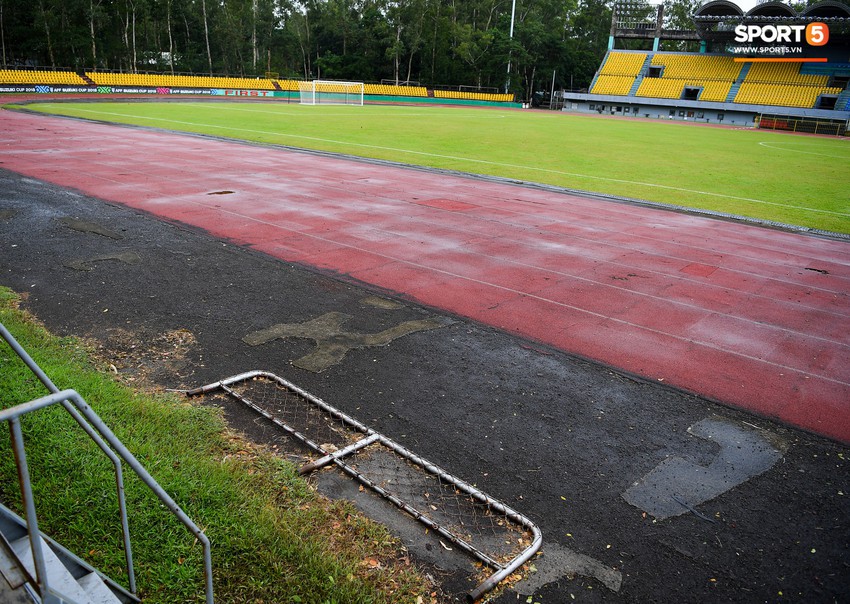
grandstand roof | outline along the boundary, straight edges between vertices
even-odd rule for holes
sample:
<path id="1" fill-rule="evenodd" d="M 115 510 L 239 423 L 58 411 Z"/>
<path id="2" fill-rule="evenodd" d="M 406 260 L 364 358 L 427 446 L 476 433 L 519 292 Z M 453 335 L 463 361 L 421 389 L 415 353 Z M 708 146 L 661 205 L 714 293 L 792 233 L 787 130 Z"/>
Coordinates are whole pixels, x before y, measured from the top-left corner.
<path id="1" fill-rule="evenodd" d="M 694 12 L 695 16 L 717 17 L 732 16 L 742 16 L 744 13 L 738 5 L 728 0 L 712 0 L 705 3 Z"/>
<path id="2" fill-rule="evenodd" d="M 798 14 L 805 16 L 825 18 L 835 17 L 838 18 L 850 18 L 850 6 L 831 0 L 825 0 L 816 4 L 807 7 Z"/>
<path id="3" fill-rule="evenodd" d="M 796 16 L 796 12 L 791 6 L 778 1 L 766 2 L 757 5 L 747 12 L 747 16 L 756 17 L 792 17 Z"/>
<path id="4" fill-rule="evenodd" d="M 769 20 L 790 18 L 812 20 L 843 20 L 850 19 L 850 7 L 834 0 L 825 0 L 807 7 L 798 12 L 791 5 L 778 1 L 767 2 L 759 4 L 747 12 L 743 11 L 736 3 L 730 0 L 710 0 L 698 8 L 694 14 L 695 19 L 702 18 L 706 20 L 711 20 L 721 17 L 752 17 Z"/>
<path id="5" fill-rule="evenodd" d="M 831 43 L 847 44 L 850 39 L 850 7 L 834 0 L 825 0 L 803 8 L 798 11 L 791 5 L 780 1 L 770 1 L 759 4 L 746 12 L 732 0 L 711 0 L 701 5 L 694 13 L 692 18 L 701 39 L 720 41 L 731 39 L 733 26 L 740 23 L 762 24 L 766 23 L 787 24 L 807 24 L 813 22 L 823 22 L 829 24 Z"/>

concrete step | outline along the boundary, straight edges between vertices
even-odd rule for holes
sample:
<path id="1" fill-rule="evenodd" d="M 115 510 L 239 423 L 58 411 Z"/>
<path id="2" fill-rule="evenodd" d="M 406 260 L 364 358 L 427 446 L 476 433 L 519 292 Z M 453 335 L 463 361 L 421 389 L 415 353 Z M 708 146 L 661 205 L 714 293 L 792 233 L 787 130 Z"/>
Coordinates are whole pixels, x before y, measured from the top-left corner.
<path id="1" fill-rule="evenodd" d="M 76 580 L 89 597 L 91 604 L 120 604 L 120 600 L 115 595 L 97 573 L 92 572 Z"/>
<path id="2" fill-rule="evenodd" d="M 46 536 L 42 535 L 42 547 L 48 564 L 55 564 L 77 582 L 84 585 L 78 589 L 85 593 L 86 598 L 82 602 L 96 604 L 138 604 L 139 599 L 124 588 L 103 575 L 58 543 Z M 25 589 L 32 593 L 33 588 L 29 574 L 34 578 L 35 573 L 26 524 L 24 520 L 0 503 L 0 583 L 6 583 L 11 591 L 16 592 Z M 59 591 L 48 570 L 48 583 L 52 592 Z M 5 604 L 9 596 L 0 590 L 0 604 Z M 107 597 L 99 582 L 110 592 L 111 597 Z M 35 600 L 30 596 L 29 602 L 38 601 L 37 596 Z"/>
<path id="3" fill-rule="evenodd" d="M 62 604 L 121 604 L 120 600 L 111 591 L 96 573 L 89 573 L 77 580 L 65 566 L 44 539 L 40 537 L 47 575 L 49 592 L 59 597 Z M 35 577 L 36 573 L 29 536 L 24 536 L 11 543 L 11 547 L 30 575 Z"/>

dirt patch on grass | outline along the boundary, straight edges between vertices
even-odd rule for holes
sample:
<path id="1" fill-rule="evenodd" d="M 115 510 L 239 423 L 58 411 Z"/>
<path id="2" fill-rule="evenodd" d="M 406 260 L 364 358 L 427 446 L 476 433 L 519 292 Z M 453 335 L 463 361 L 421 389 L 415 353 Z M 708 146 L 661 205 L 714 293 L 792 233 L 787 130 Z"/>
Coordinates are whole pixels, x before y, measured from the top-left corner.
<path id="1" fill-rule="evenodd" d="M 180 328 L 160 333 L 135 332 L 121 328 L 110 328 L 99 338 L 90 342 L 94 356 L 98 365 L 117 375 L 119 380 L 139 388 L 157 388 L 164 376 L 184 375 L 190 363 L 186 358 L 196 343 L 195 335 L 189 330 Z"/>

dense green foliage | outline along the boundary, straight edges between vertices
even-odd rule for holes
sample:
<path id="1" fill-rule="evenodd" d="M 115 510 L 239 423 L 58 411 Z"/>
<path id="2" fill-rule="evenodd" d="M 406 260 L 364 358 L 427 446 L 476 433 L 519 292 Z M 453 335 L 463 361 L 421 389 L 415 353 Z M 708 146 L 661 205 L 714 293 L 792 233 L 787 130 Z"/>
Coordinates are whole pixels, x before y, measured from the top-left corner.
<path id="1" fill-rule="evenodd" d="M 391 561 L 399 553 L 385 528 L 363 519 L 348 503 L 326 501 L 315 494 L 291 464 L 228 433 L 220 411 L 181 400 L 175 395 L 136 394 L 93 366 L 86 346 L 73 338 L 56 338 L 16 308 L 16 298 L 7 288 L 0 288 L 0 320 L 60 388 L 75 388 L 171 496 L 200 525 L 212 543 L 215 601 L 247 604 L 297 602 L 379 604 L 413 603 L 428 592 L 425 582 L 408 565 Z M 56 406 L 25 416 L 22 421 L 41 530 L 126 586 L 114 477 L 111 464 L 61 407 Z M 139 595 L 148 603 L 202 602 L 204 594 L 202 547 L 131 472 L 125 470 L 127 501 Z M 5 408 L 48 394 L 2 339 L 0 339 L 0 407 Z M 9 507 L 20 508 L 20 497 L 7 429 L 0 441 L 0 500 Z"/>
<path id="2" fill-rule="evenodd" d="M 845 185 L 850 149 L 842 139 L 800 136 L 759 130 L 709 127 L 685 123 L 571 115 L 550 112 L 423 107 L 308 107 L 270 102 L 261 103 L 50 103 L 29 105 L 34 109 L 92 119 L 121 122 L 378 158 L 474 173 L 480 173 L 721 212 L 850 234 L 850 209 Z"/>
<path id="3" fill-rule="evenodd" d="M 613 0 L 35 0 L 0 0 L 0 67 L 41 66 L 80 70 L 108 70 L 252 76 L 272 72 L 284 77 L 403 82 L 417 82 L 428 87 L 467 86 L 515 93 L 520 100 L 531 100 L 535 92 L 547 92 L 552 88 L 580 89 L 588 87 L 607 48 Z M 702 0 L 663 0 L 666 28 L 692 29 L 691 16 Z M 697 43 L 666 41 L 661 50 L 696 50 Z M 650 49 L 652 40 L 620 40 L 622 48 Z M 654 20 L 656 0 L 645 8 L 648 21 Z M 512 10 L 515 6 L 514 30 L 511 36 Z M 818 2 L 807 0 L 794 6 Z"/>
<path id="4" fill-rule="evenodd" d="M 428 87 L 466 85 L 503 90 L 509 78 L 511 91 L 526 99 L 533 90 L 550 90 L 554 71 L 557 88 L 588 86 L 606 50 L 611 17 L 610 0 L 517 0 L 513 39 L 510 35 L 512 1 L 504 0 L 263 0 L 0 0 L 0 28 L 2 35 L 2 67 L 27 64 L 66 68 L 244 75 L 261 75 L 268 70 L 284 77 L 364 80 L 416 81 Z"/>

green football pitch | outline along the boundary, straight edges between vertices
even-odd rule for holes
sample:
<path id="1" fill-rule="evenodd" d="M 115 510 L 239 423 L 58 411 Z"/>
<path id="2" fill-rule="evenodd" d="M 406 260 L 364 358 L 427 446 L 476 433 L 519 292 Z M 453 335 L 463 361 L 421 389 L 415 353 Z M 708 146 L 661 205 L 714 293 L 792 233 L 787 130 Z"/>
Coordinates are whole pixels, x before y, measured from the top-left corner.
<path id="1" fill-rule="evenodd" d="M 29 109 L 90 119 L 117 122 L 327 151 L 552 185 L 707 210 L 835 232 L 850 233 L 850 140 L 735 128 L 702 126 L 690 123 L 584 116 L 541 111 L 401 106 L 306 106 L 268 102 L 124 102 L 46 103 L 29 105 Z"/>

